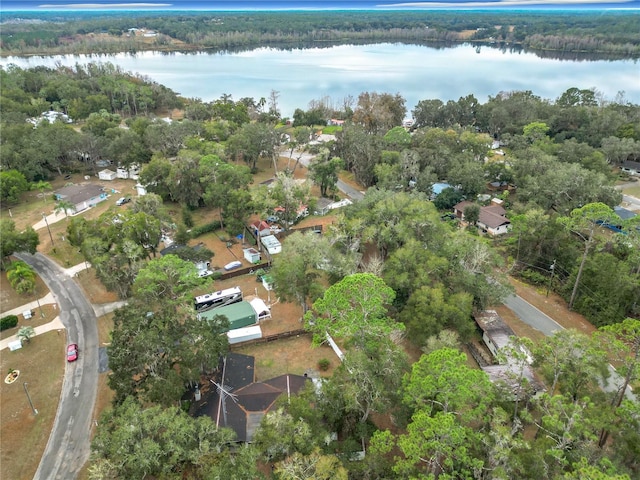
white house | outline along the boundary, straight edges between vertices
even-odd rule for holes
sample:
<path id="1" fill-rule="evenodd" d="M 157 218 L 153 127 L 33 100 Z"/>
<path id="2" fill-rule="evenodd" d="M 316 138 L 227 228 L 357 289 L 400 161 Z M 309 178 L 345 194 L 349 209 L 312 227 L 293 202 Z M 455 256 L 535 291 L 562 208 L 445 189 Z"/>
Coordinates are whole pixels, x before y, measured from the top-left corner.
<path id="1" fill-rule="evenodd" d="M 94 206 L 98 203 L 107 199 L 107 195 L 101 186 L 92 184 L 85 184 L 75 185 L 75 184 L 64 187 L 61 189 L 54 192 L 55 197 L 57 201 L 63 200 L 72 204 L 74 207 L 76 213 Z"/>
<path id="2" fill-rule="evenodd" d="M 272 234 L 270 226 L 266 221 L 258 220 L 260 221 L 253 222 L 250 226 L 254 234 L 261 237 L 270 235 Z"/>
<path id="3" fill-rule="evenodd" d="M 102 180 L 110 181 L 115 180 L 117 177 L 117 173 L 109 169 L 103 169 L 105 170 L 101 170 L 98 174 L 99 179 Z"/>
<path id="4" fill-rule="evenodd" d="M 502 201 L 498 199 L 493 199 L 491 205 L 480 207 L 479 217 L 476 224 L 483 232 L 493 236 L 504 234 L 508 232 L 511 226 L 511 222 L 506 216 L 506 210 L 500 204 Z M 464 211 L 467 206 L 473 205 L 473 203 L 468 201 L 462 201 L 453 207 L 455 215 L 464 222 Z"/>

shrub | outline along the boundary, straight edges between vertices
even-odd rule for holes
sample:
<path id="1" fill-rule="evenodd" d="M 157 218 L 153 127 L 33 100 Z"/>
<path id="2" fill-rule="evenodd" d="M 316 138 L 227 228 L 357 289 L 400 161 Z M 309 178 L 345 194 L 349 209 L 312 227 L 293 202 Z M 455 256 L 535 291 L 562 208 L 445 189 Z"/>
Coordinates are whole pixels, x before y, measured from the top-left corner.
<path id="1" fill-rule="evenodd" d="M 326 371 L 328 370 L 330 366 L 330 362 L 328 359 L 324 358 L 323 358 L 318 361 L 318 368 L 322 371 Z"/>
<path id="2" fill-rule="evenodd" d="M 542 285 L 546 284 L 548 280 L 547 277 L 538 272 L 528 269 L 521 271 L 520 275 L 523 279 L 534 285 Z"/>
<path id="3" fill-rule="evenodd" d="M 214 232 L 221 228 L 220 221 L 217 220 L 206 224 L 195 227 L 191 230 L 191 237 L 194 238 L 207 233 Z"/>
<path id="4" fill-rule="evenodd" d="M 15 315 L 9 315 L 0 319 L 0 331 L 6 330 L 14 327 L 17 326 L 18 322 L 18 317 Z"/>

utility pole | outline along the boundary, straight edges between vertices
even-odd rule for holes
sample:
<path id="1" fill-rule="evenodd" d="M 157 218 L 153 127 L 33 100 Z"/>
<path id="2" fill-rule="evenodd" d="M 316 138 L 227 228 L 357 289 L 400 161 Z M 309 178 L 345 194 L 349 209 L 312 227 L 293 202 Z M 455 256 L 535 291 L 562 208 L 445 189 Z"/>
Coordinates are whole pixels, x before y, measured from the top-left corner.
<path id="1" fill-rule="evenodd" d="M 23 385 L 28 401 L 33 412 L 34 416 L 38 414 L 38 412 L 35 408 L 32 402 L 31 398 L 27 389 L 27 382 L 24 382 Z"/>
<path id="2" fill-rule="evenodd" d="M 44 220 L 50 237 L 52 244 L 53 247 L 54 243 L 54 242 L 50 228 L 46 217 L 46 215 L 43 211 L 42 215 Z"/>
<path id="3" fill-rule="evenodd" d="M 551 264 L 549 268 L 551 273 L 550 276 L 548 284 L 546 293 L 546 297 L 548 297 L 554 275 L 556 263 L 556 262 L 555 258 L 552 264 Z"/>

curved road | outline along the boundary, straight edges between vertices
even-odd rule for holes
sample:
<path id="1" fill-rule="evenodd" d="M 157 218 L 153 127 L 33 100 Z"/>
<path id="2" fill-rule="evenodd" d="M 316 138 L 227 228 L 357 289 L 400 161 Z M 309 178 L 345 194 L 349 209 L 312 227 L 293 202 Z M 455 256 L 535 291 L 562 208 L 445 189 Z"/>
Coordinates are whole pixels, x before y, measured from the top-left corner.
<path id="1" fill-rule="evenodd" d="M 51 480 L 55 479 L 68 480 L 76 478 L 89 457 L 90 449 L 90 431 L 97 391 L 98 377 L 98 341 L 97 320 L 92 306 L 87 300 L 82 290 L 74 280 L 66 274 L 62 268 L 41 253 L 35 255 L 21 254 L 15 255 L 33 267 L 50 289 L 60 309 L 59 316 L 67 331 L 68 343 L 77 343 L 80 351 L 78 361 L 66 364 L 65 375 L 55 421 L 46 447 L 35 475 L 34 480 Z"/>

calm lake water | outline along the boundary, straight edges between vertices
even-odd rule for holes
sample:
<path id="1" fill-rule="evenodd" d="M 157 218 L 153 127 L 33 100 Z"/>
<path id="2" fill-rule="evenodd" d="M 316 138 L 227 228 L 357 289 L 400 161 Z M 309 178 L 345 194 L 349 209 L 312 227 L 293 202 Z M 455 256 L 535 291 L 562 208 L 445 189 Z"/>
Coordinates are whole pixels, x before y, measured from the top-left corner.
<path id="1" fill-rule="evenodd" d="M 92 62 L 111 62 L 126 70 L 146 76 L 168 87 L 185 97 L 212 101 L 227 93 L 235 100 L 245 97 L 268 98 L 272 90 L 279 92 L 278 106 L 282 116 L 291 116 L 296 108 L 307 109 L 310 101 L 328 97 L 339 107 L 346 96 L 356 97 L 363 91 L 397 93 L 404 97 L 409 111 L 422 99 L 456 100 L 471 93 L 482 103 L 502 91 L 529 90 L 542 98 L 554 100 L 569 88 L 594 88 L 608 100 L 614 100 L 618 92 L 624 91 L 626 100 L 640 105 L 640 65 L 634 60 L 614 60 L 578 61 L 541 58 L 532 53 L 505 51 L 484 46 L 478 51 L 471 44 L 441 49 L 424 46 L 386 43 L 369 45 L 352 45 L 286 50 L 263 48 L 237 53 L 164 53 L 150 52 L 101 56 L 8 57 L 0 59 L 0 65 L 15 64 L 22 67 L 86 64 Z"/>

